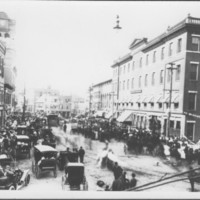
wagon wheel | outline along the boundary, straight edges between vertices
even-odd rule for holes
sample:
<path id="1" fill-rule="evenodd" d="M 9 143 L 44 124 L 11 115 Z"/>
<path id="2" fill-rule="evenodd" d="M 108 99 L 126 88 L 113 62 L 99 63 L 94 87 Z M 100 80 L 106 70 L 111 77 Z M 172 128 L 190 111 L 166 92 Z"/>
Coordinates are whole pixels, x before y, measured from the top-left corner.
<path id="1" fill-rule="evenodd" d="M 14 185 L 12 185 L 7 189 L 10 190 L 15 190 L 15 189 Z"/>
<path id="2" fill-rule="evenodd" d="M 35 175 L 36 173 L 36 178 L 39 179 L 40 171 L 39 167 L 37 166 L 36 165 L 35 172 L 36 170 Z"/>

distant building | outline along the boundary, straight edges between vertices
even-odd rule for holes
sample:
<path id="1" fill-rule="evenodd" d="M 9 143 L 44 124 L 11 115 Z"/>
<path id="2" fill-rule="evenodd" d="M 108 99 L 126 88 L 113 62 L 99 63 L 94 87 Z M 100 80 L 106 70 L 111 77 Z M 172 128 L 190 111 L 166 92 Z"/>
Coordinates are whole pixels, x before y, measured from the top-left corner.
<path id="1" fill-rule="evenodd" d="M 170 112 L 169 134 L 175 136 L 185 136 L 194 141 L 198 141 L 200 137 L 200 81 L 200 19 L 189 16 L 173 27 L 169 27 L 165 32 L 154 39 L 148 42 L 146 38 L 139 39 L 135 39 L 129 47 L 129 53 L 117 61 L 112 65 L 113 73 L 113 80 L 114 106 L 115 111 L 121 114 L 117 120 L 122 121 L 130 121 L 135 127 L 148 128 L 152 129 L 152 123 L 157 124 L 156 128 L 160 133 L 168 134 L 168 118 Z M 169 68 L 173 63 L 173 77 Z M 170 103 L 170 90 L 172 93 L 171 104 Z M 170 86 L 172 82 L 172 91 Z M 169 109 L 171 105 L 171 111 Z"/>
<path id="2" fill-rule="evenodd" d="M 110 79 L 103 82 L 96 84 L 92 86 L 90 101 L 91 105 L 91 110 L 94 111 L 111 111 L 112 109 L 113 104 L 112 99 L 113 99 L 112 88 L 112 79 Z"/>

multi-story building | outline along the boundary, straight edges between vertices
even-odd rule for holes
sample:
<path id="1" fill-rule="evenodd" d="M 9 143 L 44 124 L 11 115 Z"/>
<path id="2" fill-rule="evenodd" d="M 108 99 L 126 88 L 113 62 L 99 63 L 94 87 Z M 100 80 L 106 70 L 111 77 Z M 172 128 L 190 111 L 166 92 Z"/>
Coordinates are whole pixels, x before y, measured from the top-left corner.
<path id="1" fill-rule="evenodd" d="M 158 128 L 161 133 L 179 136 L 185 136 L 194 141 L 199 140 L 200 136 L 199 130 L 200 130 L 200 69 L 200 19 L 189 16 L 173 27 L 169 27 L 165 32 L 154 39 L 148 42 L 147 38 L 135 39 L 129 47 L 129 53 L 117 61 L 112 65 L 113 73 L 113 83 L 114 103 L 115 111 L 121 113 L 118 119 L 119 121 L 130 120 L 134 126 L 144 128 L 151 128 L 152 122 L 159 124 Z"/>
<path id="2" fill-rule="evenodd" d="M 16 104 L 15 97 L 15 82 L 17 73 L 16 69 L 15 54 L 15 45 L 14 41 L 15 33 L 15 21 L 10 19 L 5 12 L 0 12 L 0 38 L 1 40 L 4 44 L 6 49 L 5 52 L 5 56 L 3 64 L 4 66 L 4 108 L 5 114 L 9 114 L 9 112 L 14 111 L 14 108 Z"/>
<path id="3" fill-rule="evenodd" d="M 60 113 L 63 117 L 68 118 L 71 116 L 71 105 L 72 107 L 71 98 L 72 100 L 71 96 L 60 96 Z"/>
<path id="4" fill-rule="evenodd" d="M 92 90 L 90 100 L 91 98 L 91 110 L 96 111 L 111 111 L 112 109 L 113 104 L 112 102 L 113 98 L 112 87 L 112 79 L 109 79 L 109 80 L 96 84 L 92 86 Z"/>

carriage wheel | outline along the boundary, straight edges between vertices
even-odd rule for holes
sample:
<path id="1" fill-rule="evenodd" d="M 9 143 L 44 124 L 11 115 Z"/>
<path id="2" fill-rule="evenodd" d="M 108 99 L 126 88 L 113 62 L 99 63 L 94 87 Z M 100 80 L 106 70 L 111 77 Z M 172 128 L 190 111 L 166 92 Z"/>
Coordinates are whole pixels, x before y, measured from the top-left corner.
<path id="1" fill-rule="evenodd" d="M 30 180 L 30 175 L 28 175 L 25 181 L 25 186 L 27 186 L 29 184 Z"/>
<path id="2" fill-rule="evenodd" d="M 32 162 L 32 172 L 35 173 L 35 169 L 34 162 Z"/>
<path id="3" fill-rule="evenodd" d="M 9 190 L 15 190 L 15 188 L 12 184 L 8 189 Z"/>
<path id="4" fill-rule="evenodd" d="M 36 173 L 36 178 L 39 179 L 40 171 L 39 167 L 37 165 L 36 167 L 35 170 L 36 168 L 36 172 L 35 175 Z"/>

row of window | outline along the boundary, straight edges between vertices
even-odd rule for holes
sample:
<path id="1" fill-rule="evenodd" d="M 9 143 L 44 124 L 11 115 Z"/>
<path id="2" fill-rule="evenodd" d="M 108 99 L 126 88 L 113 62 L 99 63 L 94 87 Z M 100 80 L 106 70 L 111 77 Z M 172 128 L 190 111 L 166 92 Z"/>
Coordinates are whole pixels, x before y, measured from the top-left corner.
<path id="1" fill-rule="evenodd" d="M 192 38 L 192 50 L 195 51 L 200 51 L 200 37 L 194 36 Z M 182 50 L 182 38 L 179 38 L 177 41 L 177 53 L 180 53 Z M 170 44 L 169 42 L 168 55 L 168 56 L 172 56 L 173 52 L 173 42 L 171 42 Z M 165 47 L 162 47 L 160 57 L 162 61 L 165 57 Z M 152 63 L 155 63 L 157 60 L 157 51 L 155 51 L 153 52 Z M 120 69 L 119 74 L 122 74 L 122 70 L 125 75 L 126 71 L 126 65 L 124 65 L 123 68 L 121 66 Z M 142 67 L 143 65 L 143 58 L 141 57 L 139 61 L 139 67 Z M 150 60 L 149 59 L 149 54 L 147 54 L 145 64 L 148 65 Z M 128 63 L 127 66 L 127 73 L 131 72 L 130 71 L 130 63 Z M 132 66 L 132 70 L 136 69 L 135 68 L 135 61 L 133 61 Z M 117 69 L 114 70 L 114 75 L 117 75 Z"/>
<path id="2" fill-rule="evenodd" d="M 197 81 L 198 79 L 198 72 L 199 64 L 191 63 L 190 65 L 189 80 L 193 81 Z M 134 89 L 134 83 L 135 79 L 133 77 L 132 79 L 128 79 L 126 83 L 125 79 L 124 81 L 119 83 L 119 89 L 121 90 L 125 90 Z M 178 81 L 180 80 L 181 69 L 181 65 L 177 65 L 176 67 L 175 74 L 175 80 Z M 159 84 L 163 84 L 164 82 L 164 70 L 160 70 L 159 80 Z M 146 88 L 149 84 L 148 82 L 149 78 L 149 74 L 145 74 L 144 81 L 144 85 Z M 156 73 L 154 72 L 152 72 L 151 77 L 151 85 L 154 86 L 155 84 L 155 79 Z M 171 80 L 171 71 L 169 70 L 167 70 L 167 82 L 170 82 Z M 138 79 L 138 87 L 141 88 L 142 86 L 142 76 L 139 76 Z M 115 91 L 117 87 L 117 83 L 115 83 Z"/>
<path id="3" fill-rule="evenodd" d="M 128 105 L 134 106 L 134 103 L 118 103 L 118 107 L 119 106 L 130 106 Z M 147 108 L 147 103 L 143 102 L 145 103 L 136 103 L 138 108 L 141 108 L 141 104 L 143 104 L 143 108 Z M 178 109 L 179 107 L 179 103 L 173 103 L 174 105 L 174 109 Z M 163 103 L 158 103 L 158 108 L 161 109 L 163 108 Z M 152 110 L 155 106 L 155 103 L 153 102 L 152 103 L 151 101 L 150 106 Z M 169 108 L 169 103 L 165 102 L 166 108 L 166 109 Z M 115 103 L 115 107 L 117 104 L 117 103 Z"/>

